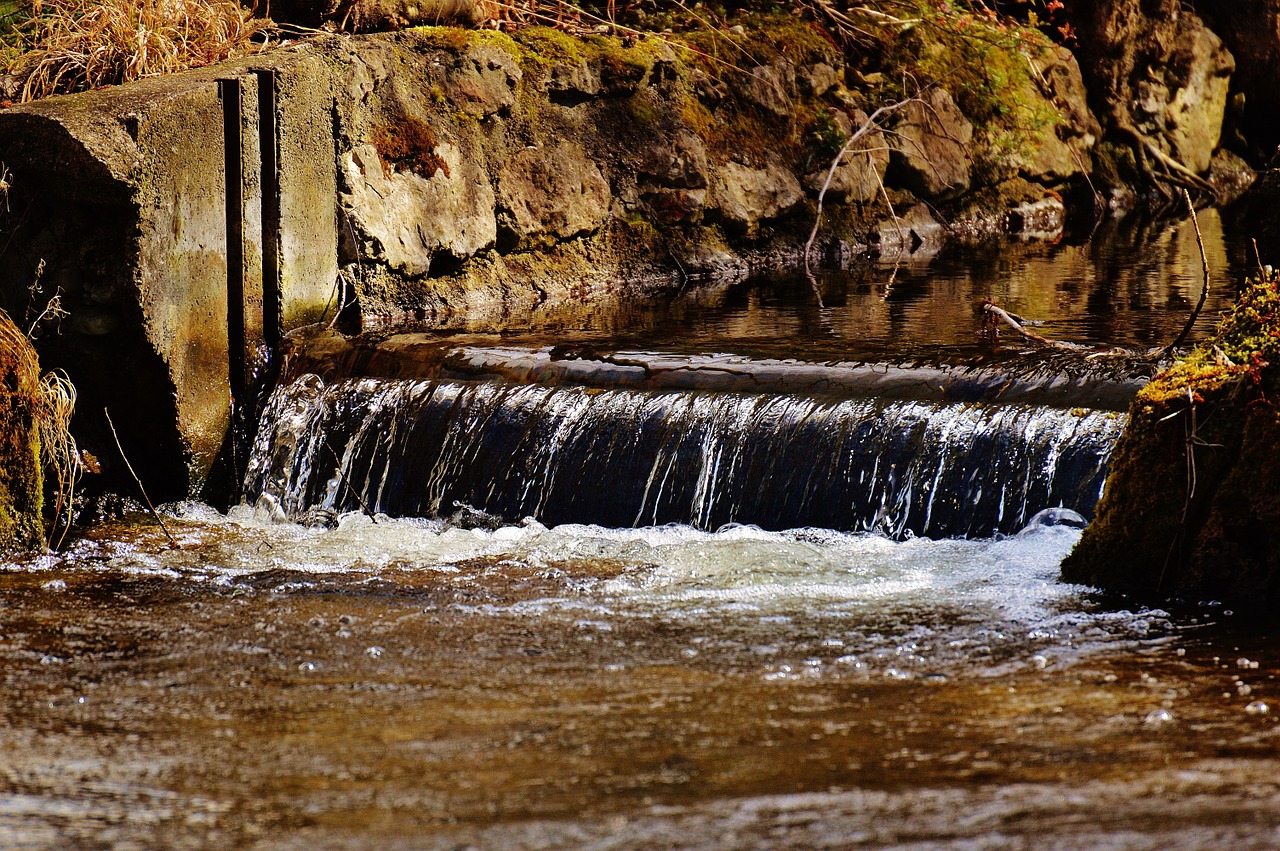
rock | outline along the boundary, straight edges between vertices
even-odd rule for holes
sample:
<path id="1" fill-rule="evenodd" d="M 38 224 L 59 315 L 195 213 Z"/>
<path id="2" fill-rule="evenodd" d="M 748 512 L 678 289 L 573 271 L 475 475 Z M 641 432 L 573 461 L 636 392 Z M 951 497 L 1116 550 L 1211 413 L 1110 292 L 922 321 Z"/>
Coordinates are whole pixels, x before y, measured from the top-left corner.
<path id="1" fill-rule="evenodd" d="M 1220 140 L 1226 108 L 1230 78 L 1235 69 L 1234 59 L 1218 37 L 1195 18 L 1171 64 L 1183 72 L 1177 77 L 1179 84 L 1165 108 L 1164 118 L 1169 127 L 1168 136 L 1175 156 L 1193 172 L 1202 173 L 1208 170 L 1213 153 Z"/>
<path id="2" fill-rule="evenodd" d="M 660 138 L 652 142 L 641 151 L 637 169 L 639 182 L 667 188 L 692 189 L 702 189 L 708 186 L 708 161 L 704 143 L 698 135 L 687 129 L 680 129 L 668 138 Z"/>
<path id="3" fill-rule="evenodd" d="M 1199 11 L 1206 19 L 1209 25 L 1223 40 L 1236 62 L 1236 71 L 1231 80 L 1232 89 L 1241 95 L 1240 109 L 1235 129 L 1243 135 L 1251 148 L 1251 155 L 1269 156 L 1280 144 L 1280 123 L 1275 119 L 1280 113 L 1280 86 L 1276 85 L 1276 68 L 1280 66 L 1280 0 L 1234 0 L 1228 3 L 1200 4 Z"/>
<path id="4" fill-rule="evenodd" d="M 1220 149 L 1215 152 L 1210 164 L 1207 177 L 1209 183 L 1214 187 L 1217 204 L 1222 205 L 1229 204 L 1245 193 L 1256 181 L 1256 173 L 1241 157 L 1224 149 Z"/>
<path id="5" fill-rule="evenodd" d="M 402 173 L 383 161 L 373 144 L 360 145 L 344 155 L 342 163 L 346 186 L 339 199 L 359 243 L 358 257 L 384 262 L 392 269 L 410 277 L 426 276 L 436 255 L 443 252 L 453 259 L 465 259 L 496 244 L 495 194 L 486 174 L 473 158 L 464 158 L 459 148 L 445 141 L 435 150 L 444 166 L 427 178 L 411 171 Z"/>
<path id="6" fill-rule="evenodd" d="M 1065 226 L 1066 210 L 1061 198 L 1054 193 L 1034 202 L 1023 202 L 1007 211 L 1005 218 L 1007 232 L 1025 241 L 1054 239 L 1061 235 Z"/>
<path id="7" fill-rule="evenodd" d="M 1114 140 L 1129 144 L 1133 130 L 1155 143 L 1195 172 L 1204 172 L 1220 137 L 1234 59 L 1196 13 L 1177 0 L 1083 0 L 1072 8 L 1072 22 L 1078 32 L 1079 58 L 1096 111 L 1107 118 L 1107 131 L 1118 130 Z"/>
<path id="8" fill-rule="evenodd" d="M 777 218 L 788 212 L 803 200 L 800 184 L 790 172 L 772 163 L 763 169 L 756 169 L 733 162 L 728 162 L 717 169 L 711 188 L 711 203 L 727 223 L 743 229 L 748 233 L 754 233 L 760 223 Z"/>
<path id="9" fill-rule="evenodd" d="M 971 161 L 968 147 L 973 139 L 973 126 L 963 115 L 948 92 L 939 87 L 922 96 L 922 100 L 909 103 L 898 112 L 898 119 L 889 138 L 891 155 L 890 168 L 892 178 L 922 197 L 938 200 L 953 199 L 969 189 L 971 177 Z"/>
<path id="10" fill-rule="evenodd" d="M 779 116 L 788 117 L 792 114 L 796 100 L 796 68 L 790 61 L 785 59 L 778 59 L 766 65 L 759 65 L 752 69 L 750 78 L 743 92 L 751 102 Z"/>
<path id="11" fill-rule="evenodd" d="M 1021 175 L 1050 186 L 1091 170 L 1091 152 L 1101 135 L 1100 125 L 1088 107 L 1085 88 L 1078 62 L 1068 49 L 1051 45 L 1032 60 L 1039 79 L 1043 80 L 1043 89 L 1024 92 L 1024 98 L 1045 98 L 1062 119 L 1056 126 L 1045 129 L 1034 145 L 1030 155 L 1020 165 Z"/>
<path id="12" fill-rule="evenodd" d="M 552 244 L 556 241 L 596 232 L 608 217 L 611 200 L 609 186 L 596 164 L 588 159 L 581 146 L 573 142 L 562 142 L 549 149 L 533 148 L 520 152 L 505 166 L 498 180 L 498 226 L 514 236 L 518 244 Z"/>
<path id="13" fill-rule="evenodd" d="M 42 507 L 43 487 L 37 419 L 40 415 L 39 394 L 39 370 L 36 354 L 25 337 L 4 312 L 0 310 L 0 552 L 36 546 L 41 538 L 40 512 Z"/>
<path id="14" fill-rule="evenodd" d="M 947 229 L 934 218 L 927 205 L 918 204 L 896 218 L 882 220 L 871 234 L 873 246 L 881 258 L 909 257 L 915 259 L 931 257 L 939 251 L 945 243 L 947 236 Z"/>
<path id="15" fill-rule="evenodd" d="M 659 221 L 669 224 L 696 220 L 706 203 L 709 178 L 708 161 L 703 140 L 692 131 L 681 129 L 669 138 L 654 140 L 641 151 L 637 168 L 639 194 L 645 205 Z"/>
<path id="16" fill-rule="evenodd" d="M 890 158 L 884 135 L 880 130 L 874 130 L 864 135 L 844 157 L 833 174 L 825 198 L 831 200 L 865 202 L 873 200 L 880 192 Z M 829 163 L 825 168 L 809 173 L 805 179 L 805 186 L 815 195 L 820 192 L 830 169 Z M 854 110 L 851 121 L 841 113 L 836 113 L 844 119 L 841 123 L 846 135 L 865 125 L 869 118 L 863 110 Z"/>
<path id="17" fill-rule="evenodd" d="M 1215 600 L 1272 614 L 1280 598 L 1280 467 L 1280 420 L 1271 400 L 1280 384 L 1280 349 L 1276 347 L 1277 283 L 1270 275 L 1266 281 L 1250 281 L 1203 350 L 1174 364 L 1143 387 L 1130 408 L 1129 420 L 1113 454 L 1105 487 L 1094 518 L 1062 566 L 1063 580 L 1135 595 L 1144 601 L 1178 597 L 1190 601 Z M 1187 489 L 1188 452 L 1194 453 L 1195 488 Z"/>
<path id="18" fill-rule="evenodd" d="M 474 117 L 482 119 L 511 108 L 515 103 L 515 92 L 522 78 L 522 72 L 515 58 L 504 50 L 491 44 L 482 43 L 471 47 L 454 60 L 446 76 L 446 86 L 450 99 L 464 112 Z"/>
<path id="19" fill-rule="evenodd" d="M 802 91 L 813 97 L 820 97 L 836 86 L 839 81 L 839 73 L 836 68 L 826 62 L 820 62 L 800 68 L 797 73 L 797 81 Z"/>
<path id="20" fill-rule="evenodd" d="M 553 99 L 557 99 L 557 93 L 562 97 L 567 94 L 574 100 L 589 98 L 600 93 L 603 88 L 599 75 L 584 58 L 574 62 L 557 62 L 551 66 L 547 79 L 547 87 Z"/>

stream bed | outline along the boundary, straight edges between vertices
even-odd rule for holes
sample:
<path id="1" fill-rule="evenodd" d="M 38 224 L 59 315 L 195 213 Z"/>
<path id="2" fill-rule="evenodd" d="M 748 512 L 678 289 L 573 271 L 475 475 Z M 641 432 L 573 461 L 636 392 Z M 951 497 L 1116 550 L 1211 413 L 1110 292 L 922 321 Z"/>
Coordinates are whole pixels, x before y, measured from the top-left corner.
<path id="1" fill-rule="evenodd" d="M 751 525 L 714 511 L 596 526 L 585 507 L 542 518 L 535 500 L 504 518 L 470 505 L 393 518 L 367 502 L 399 478 L 390 471 L 360 483 L 327 470 L 288 516 L 284 492 L 221 512 L 196 502 L 164 506 L 167 533 L 142 512 L 103 524 L 59 554 L 32 554 L 0 568 L 0 846 L 7 848 L 1010 848 L 1275 848 L 1280 843 L 1280 643 L 1269 625 L 1245 621 L 1210 599 L 1151 608 L 1058 581 L 1058 566 L 1081 532 L 1043 493 L 1000 512 L 1000 534 L 962 537 L 929 526 L 881 528 Z M 525 318 L 487 344 L 606 346 L 672 357 L 791 359 L 822 365 L 857 357 L 921 356 L 958 364 L 978 355 L 971 304 L 984 294 L 1043 325 L 1040 334 L 1094 345 L 1159 346 L 1176 334 L 1201 283 L 1193 233 L 1186 225 L 1081 245 L 1037 246 L 939 257 L 928 270 L 870 266 L 824 278 L 821 309 L 802 278 L 690 293 L 665 307 Z M 1213 264 L 1242 256 L 1215 214 L 1200 217 Z M 283 469 L 313 469 L 320 457 L 273 446 Z M 616 394 L 678 391 L 577 389 L 582 411 Z M 1075 412 L 1113 437 L 1117 413 Z M 587 450 L 572 472 L 584 493 L 594 464 Z M 1201 335 L 1231 293 L 1215 290 Z M 319 507 L 325 522 L 304 526 L 289 519 Z M 595 477 L 620 484 L 625 475 L 603 466 Z M 459 345 L 477 346 L 476 329 L 462 329 Z"/>

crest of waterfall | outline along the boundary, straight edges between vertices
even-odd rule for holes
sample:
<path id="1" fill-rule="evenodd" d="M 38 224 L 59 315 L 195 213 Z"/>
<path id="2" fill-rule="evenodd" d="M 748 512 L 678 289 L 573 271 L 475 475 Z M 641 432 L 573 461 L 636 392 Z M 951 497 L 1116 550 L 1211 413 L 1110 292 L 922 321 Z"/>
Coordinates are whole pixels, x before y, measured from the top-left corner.
<path id="1" fill-rule="evenodd" d="M 880 531 L 891 536 L 972 537 L 1015 532 L 1042 508 L 1062 506 L 1090 517 L 1101 490 L 1111 449 L 1123 426 L 1123 415 L 1023 405 L 970 405 L 766 394 L 616 390 L 487 382 L 350 379 L 327 386 L 313 375 L 277 389 L 264 414 L 244 487 L 250 501 L 266 495 L 295 520 L 317 509 L 328 514 L 354 510 L 398 516 L 444 517 L 463 504 L 512 521 L 531 516 L 548 525 L 570 522 L 619 527 L 680 523 L 711 530 L 735 522 L 777 529 L 811 526 L 854 531 Z"/>

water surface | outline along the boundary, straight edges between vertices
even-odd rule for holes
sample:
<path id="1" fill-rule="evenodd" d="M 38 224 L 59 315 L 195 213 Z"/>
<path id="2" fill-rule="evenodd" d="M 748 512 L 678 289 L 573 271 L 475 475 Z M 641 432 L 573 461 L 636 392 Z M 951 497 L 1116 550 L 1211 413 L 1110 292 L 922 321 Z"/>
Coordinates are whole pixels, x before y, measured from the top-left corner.
<path id="1" fill-rule="evenodd" d="M 195 503 L 165 509 L 179 548 L 143 513 L 104 525 L 63 553 L 30 556 L 0 566 L 0 846 L 16 848 L 791 848 L 846 847 L 1271 848 L 1280 846 L 1280 645 L 1266 624 L 1244 624 L 1211 600 L 1152 608 L 1058 581 L 1058 565 L 1080 532 L 1070 527 L 1012 524 L 1006 536 L 936 539 L 814 528 L 657 524 L 643 516 L 605 528 L 564 516 L 502 521 L 463 512 L 454 522 L 339 512 L 334 528 L 306 528 L 243 505 L 225 516 Z M 978 345 L 973 302 L 984 295 L 1033 320 L 1043 335 L 1095 346 L 1155 347 L 1172 340 L 1201 288 L 1194 234 L 1184 225 L 1069 244 L 956 251 L 919 266 L 864 265 L 820 278 L 822 307 L 802 277 L 689 288 L 669 303 L 560 306 L 479 328 L 460 323 L 441 335 L 465 345 L 585 345 L 679 357 L 799 360 L 813 365 L 890 357 L 962 363 L 993 356 Z M 1217 281 L 1235 280 L 1246 265 L 1239 240 L 1209 211 L 1200 216 Z M 1205 334 L 1231 293 L 1216 286 L 1196 333 Z"/>
<path id="2" fill-rule="evenodd" d="M 1233 629 L 1233 617 L 1215 606 L 1177 614 L 1100 602 L 1086 589 L 1057 582 L 1057 564 L 1079 533 L 1055 526 L 997 541 L 906 541 L 809 529 L 770 533 L 744 526 L 711 533 L 678 526 L 630 530 L 530 524 L 487 531 L 351 514 L 332 531 L 271 524 L 244 507 L 226 518 L 200 506 L 180 506 L 170 522 L 183 549 L 169 549 L 159 529 L 142 524 L 106 527 L 65 555 L 31 559 L 0 573 L 5 771 L 0 840 L 7 847 L 483 847 L 838 847 L 977 841 L 983 847 L 1037 847 L 1050 831 L 1056 847 L 1272 847 L 1280 835 L 1280 727 L 1276 710 L 1280 655 L 1269 635 Z"/>

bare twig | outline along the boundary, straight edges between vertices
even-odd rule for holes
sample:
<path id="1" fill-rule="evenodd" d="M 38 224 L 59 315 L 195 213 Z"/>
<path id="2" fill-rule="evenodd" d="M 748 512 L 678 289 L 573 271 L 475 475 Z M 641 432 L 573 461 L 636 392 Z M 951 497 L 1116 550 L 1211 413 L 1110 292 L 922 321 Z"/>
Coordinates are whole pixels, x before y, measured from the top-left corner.
<path id="1" fill-rule="evenodd" d="M 1202 288 L 1196 305 L 1180 333 L 1170 344 L 1159 351 L 1156 355 L 1157 360 L 1167 357 L 1171 352 L 1182 344 L 1192 329 L 1205 303 L 1210 286 L 1210 271 L 1201 232 L 1199 228 L 1195 209 L 1190 194 L 1184 188 L 1183 193 L 1194 229 L 1202 262 L 1203 278 Z"/>
<path id="2" fill-rule="evenodd" d="M 810 258 L 813 244 L 816 239 L 821 223 L 824 199 L 836 172 L 844 157 L 865 135 L 879 126 L 878 122 L 883 117 L 918 99 L 913 97 L 877 108 L 859 128 L 854 132 L 837 153 L 832 161 L 818 196 L 814 225 L 804 247 L 803 257 L 805 273 L 812 277 Z"/>
<path id="3" fill-rule="evenodd" d="M 120 454 L 128 470 L 136 483 L 151 514 L 158 522 L 174 549 L 181 549 L 181 545 L 176 540 L 170 532 L 163 519 L 157 511 L 148 496 L 143 485 L 126 456 L 115 428 L 111 420 L 108 409 L 104 408 L 104 414 Z"/>

